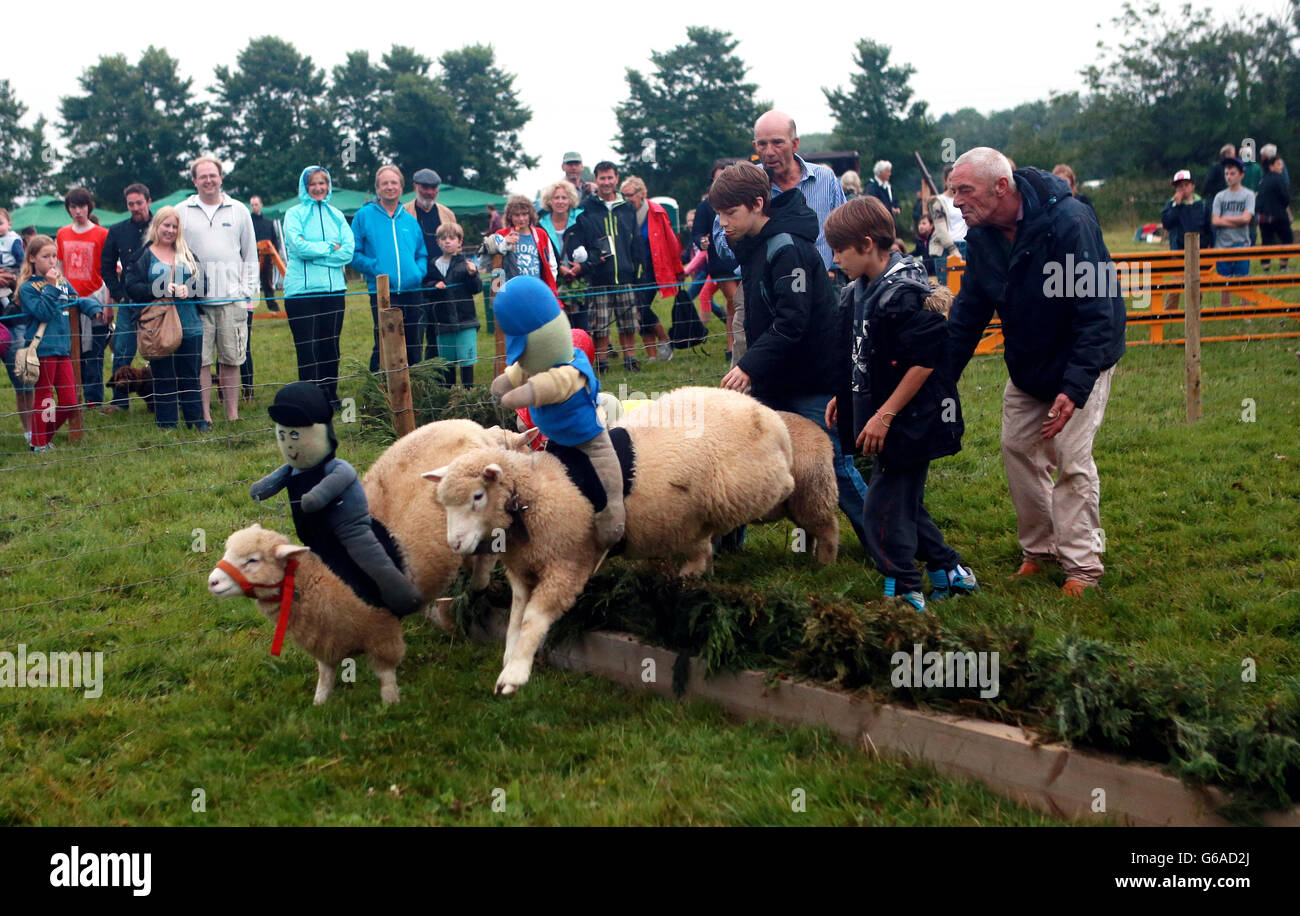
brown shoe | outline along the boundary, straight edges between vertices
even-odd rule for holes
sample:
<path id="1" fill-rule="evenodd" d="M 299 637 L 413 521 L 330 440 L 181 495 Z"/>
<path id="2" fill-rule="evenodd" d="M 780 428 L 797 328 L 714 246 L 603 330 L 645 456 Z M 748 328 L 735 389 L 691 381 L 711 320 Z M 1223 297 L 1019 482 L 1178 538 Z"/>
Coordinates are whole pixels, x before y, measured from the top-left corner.
<path id="1" fill-rule="evenodd" d="M 1078 598 L 1083 597 L 1086 589 L 1095 587 L 1094 585 L 1075 578 L 1068 578 L 1061 589 L 1062 593 L 1070 597 Z"/>
<path id="2" fill-rule="evenodd" d="M 1011 578 L 1017 578 L 1035 575 L 1042 571 L 1038 563 L 1031 559 L 1025 559 Z"/>

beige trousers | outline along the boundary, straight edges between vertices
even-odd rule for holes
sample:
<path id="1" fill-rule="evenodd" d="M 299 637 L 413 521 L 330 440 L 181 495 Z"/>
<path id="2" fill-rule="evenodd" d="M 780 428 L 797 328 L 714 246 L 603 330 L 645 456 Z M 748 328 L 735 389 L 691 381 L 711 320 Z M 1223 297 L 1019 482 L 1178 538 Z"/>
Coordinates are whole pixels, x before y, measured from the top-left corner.
<path id="1" fill-rule="evenodd" d="M 1009 380 L 1003 395 L 1002 451 L 1011 498 L 1017 514 L 1019 540 L 1025 559 L 1057 559 L 1067 576 L 1094 586 L 1105 571 L 1100 555 L 1105 545 L 1099 514 L 1100 481 L 1092 453 L 1093 440 L 1101 424 L 1109 397 L 1114 366 L 1100 374 L 1084 407 L 1075 411 L 1057 437 L 1044 441 L 1040 430 L 1052 405 L 1023 392 Z"/>

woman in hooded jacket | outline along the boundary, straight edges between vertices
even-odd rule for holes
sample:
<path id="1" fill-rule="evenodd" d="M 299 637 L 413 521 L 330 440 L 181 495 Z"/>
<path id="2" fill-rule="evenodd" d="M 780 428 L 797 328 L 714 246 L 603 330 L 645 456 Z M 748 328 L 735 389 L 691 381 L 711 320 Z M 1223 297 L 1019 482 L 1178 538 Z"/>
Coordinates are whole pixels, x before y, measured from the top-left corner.
<path id="1" fill-rule="evenodd" d="M 297 357 L 299 380 L 313 382 L 324 392 L 334 409 L 338 410 L 337 380 L 340 355 L 339 340 L 343 324 L 346 295 L 344 268 L 351 262 L 354 252 L 354 236 L 342 211 L 329 204 L 333 187 L 328 171 L 323 167 L 309 166 L 300 174 L 299 202 L 284 216 L 284 239 L 288 262 L 285 283 L 286 311 Z"/>

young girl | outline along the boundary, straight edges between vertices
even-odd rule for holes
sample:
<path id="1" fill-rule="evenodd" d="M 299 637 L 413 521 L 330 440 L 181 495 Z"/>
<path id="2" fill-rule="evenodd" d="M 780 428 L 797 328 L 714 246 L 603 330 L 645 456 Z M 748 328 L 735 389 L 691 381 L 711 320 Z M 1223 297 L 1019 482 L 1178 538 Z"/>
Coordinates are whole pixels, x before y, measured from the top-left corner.
<path id="1" fill-rule="evenodd" d="M 19 303 L 27 320 L 24 339 L 36 345 L 40 366 L 39 378 L 34 387 L 34 411 L 31 417 L 32 432 L 31 450 L 38 453 L 50 450 L 52 434 L 79 410 L 74 365 L 70 357 L 71 335 L 67 307 L 76 306 L 92 319 L 102 310 L 100 304 L 93 299 L 79 298 L 60 272 L 55 241 L 48 236 L 36 235 L 27 249 L 19 279 Z"/>
<path id="2" fill-rule="evenodd" d="M 170 355 L 149 361 L 153 374 L 155 421 L 160 428 L 173 429 L 178 426 L 178 408 L 189 427 L 207 431 L 212 426 L 203 416 L 201 397 L 202 324 L 195 302 L 197 262 L 184 240 L 177 209 L 166 205 L 155 214 L 146 235 L 144 250 L 129 267 L 125 285 L 132 302 L 142 304 L 164 299 L 171 299 L 181 321 L 182 335 L 180 346 Z M 138 323 L 139 309 L 132 307 L 130 321 Z"/>
<path id="3" fill-rule="evenodd" d="M 506 282 L 517 276 L 530 276 L 542 279 L 558 298 L 556 278 L 558 268 L 555 253 L 546 230 L 541 229 L 532 202 L 522 195 L 513 195 L 508 200 L 505 211 L 506 226 L 485 239 L 483 248 L 487 255 L 503 255 L 502 265 Z"/>
<path id="4" fill-rule="evenodd" d="M 15 357 L 18 350 L 25 347 L 24 327 L 26 323 L 16 299 L 18 280 L 24 258 L 24 246 L 20 235 L 12 231 L 10 215 L 7 210 L 0 208 L 0 320 L 10 335 L 8 348 L 4 349 L 3 361 L 15 393 L 16 410 L 22 422 L 27 444 L 31 442 L 31 416 L 33 397 L 33 387 L 20 379 L 15 370 Z"/>
<path id="5" fill-rule="evenodd" d="M 834 428 L 842 415 L 841 434 L 849 432 L 862 454 L 876 457 L 863 508 L 868 550 L 885 580 L 885 596 L 900 598 L 920 611 L 925 609 L 921 573 L 914 560 L 925 560 L 935 600 L 978 589 L 975 576 L 946 541 L 923 505 L 925 483 L 930 461 L 959 451 L 963 426 L 956 386 L 947 369 L 947 328 L 943 315 L 925 307 L 931 290 L 924 271 L 913 259 L 895 252 L 894 218 L 877 198 L 863 195 L 832 211 L 824 229 L 836 263 L 855 282 L 846 288 L 844 316 L 852 335 L 840 334 L 841 348 L 851 339 L 851 351 L 836 355 L 851 369 L 851 390 L 829 401 L 826 414 L 827 428 Z"/>

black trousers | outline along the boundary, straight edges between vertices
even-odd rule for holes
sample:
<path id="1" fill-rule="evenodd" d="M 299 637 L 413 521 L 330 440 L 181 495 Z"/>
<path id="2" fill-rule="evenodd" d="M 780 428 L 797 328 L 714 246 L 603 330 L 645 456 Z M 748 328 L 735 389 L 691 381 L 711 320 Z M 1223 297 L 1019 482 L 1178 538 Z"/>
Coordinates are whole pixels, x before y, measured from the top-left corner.
<path id="1" fill-rule="evenodd" d="M 423 308 L 424 292 L 420 288 L 403 292 L 391 292 L 390 297 L 391 307 L 402 309 L 407 362 L 410 367 L 422 361 Z M 370 363 L 370 372 L 376 372 L 380 370 L 377 294 L 371 293 L 369 297 L 374 327 L 374 342 Z"/>
<path id="2" fill-rule="evenodd" d="M 869 481 L 864 506 L 864 520 L 867 537 L 867 548 L 882 575 L 896 579 L 898 593 L 921 590 L 922 573 L 915 563 L 918 558 L 926 562 L 929 568 L 949 570 L 960 563 L 960 555 L 948 545 L 923 504 L 924 492 L 929 462 L 915 466 L 883 468 L 877 458 Z"/>
<path id="3" fill-rule="evenodd" d="M 296 352 L 299 380 L 313 382 L 324 391 L 333 406 L 338 406 L 337 383 L 340 355 L 339 341 L 344 319 L 345 293 L 333 293 L 285 297 L 285 309 Z"/>
<path id="4" fill-rule="evenodd" d="M 245 389 L 252 389 L 254 384 L 253 376 L 254 368 L 251 340 L 251 333 L 253 325 L 253 312 L 248 310 L 246 314 L 247 330 L 247 338 L 246 357 L 240 368 L 241 386 Z"/>

